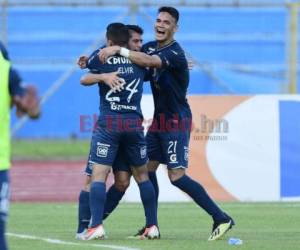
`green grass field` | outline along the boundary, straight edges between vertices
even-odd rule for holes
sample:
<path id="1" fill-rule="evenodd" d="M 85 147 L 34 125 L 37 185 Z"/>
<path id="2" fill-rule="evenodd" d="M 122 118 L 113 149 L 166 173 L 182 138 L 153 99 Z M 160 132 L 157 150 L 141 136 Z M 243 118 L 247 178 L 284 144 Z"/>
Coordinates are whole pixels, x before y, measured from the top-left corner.
<path id="1" fill-rule="evenodd" d="M 12 159 L 17 159 L 40 160 L 47 160 L 60 159 L 64 160 L 77 159 L 86 159 L 89 151 L 90 141 L 88 140 L 59 140 L 12 140 Z"/>
<path id="2" fill-rule="evenodd" d="M 15 250 L 77 250 L 100 249 L 139 249 L 143 250 L 158 249 L 162 250 L 205 249 L 217 250 L 228 249 L 241 249 L 258 250 L 269 249 L 275 250 L 300 249 L 300 203 L 224 203 L 220 205 L 234 217 L 237 225 L 226 235 L 225 239 L 214 242 L 207 242 L 208 235 L 211 229 L 211 220 L 204 212 L 191 203 L 161 203 L 159 209 L 159 217 L 162 239 L 153 241 L 138 241 L 125 238 L 135 232 L 144 222 L 143 210 L 140 204 L 132 203 L 122 203 L 119 207 L 105 222 L 105 228 L 109 238 L 102 241 L 97 240 L 86 242 L 74 240 L 76 224 L 77 204 L 54 203 L 50 204 L 14 203 L 11 206 L 8 232 L 37 237 L 30 239 L 21 238 L 14 236 L 8 236 L 10 249 Z M 228 237 L 236 237 L 243 240 L 243 246 L 232 246 L 227 243 Z M 54 239 L 61 241 L 55 243 Z"/>

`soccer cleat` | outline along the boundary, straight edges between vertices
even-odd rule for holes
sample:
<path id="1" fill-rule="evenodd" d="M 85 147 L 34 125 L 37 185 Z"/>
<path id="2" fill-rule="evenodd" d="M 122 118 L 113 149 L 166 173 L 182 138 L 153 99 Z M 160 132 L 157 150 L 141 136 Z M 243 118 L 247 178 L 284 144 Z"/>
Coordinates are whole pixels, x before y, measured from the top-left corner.
<path id="1" fill-rule="evenodd" d="M 139 236 L 139 239 L 143 240 L 146 239 L 159 239 L 160 237 L 160 233 L 158 227 L 155 225 L 150 226 L 152 227 L 145 228 L 145 229 L 142 235 Z"/>
<path id="2" fill-rule="evenodd" d="M 213 241 L 221 238 L 228 230 L 232 228 L 235 224 L 232 218 L 228 216 L 228 217 L 227 221 L 221 222 L 214 222 L 212 232 L 209 238 L 208 237 L 208 241 Z"/>
<path id="3" fill-rule="evenodd" d="M 140 231 L 139 229 L 137 233 L 131 236 L 126 237 L 129 239 L 139 239 L 140 237 L 144 232 L 146 227 L 141 228 Z"/>
<path id="4" fill-rule="evenodd" d="M 89 228 L 85 234 L 84 236 L 84 240 L 101 239 L 105 239 L 105 232 L 102 224 L 98 226 L 93 228 Z"/>
<path id="5" fill-rule="evenodd" d="M 85 230 L 80 233 L 76 233 L 75 238 L 75 239 L 80 240 L 85 240 L 84 237 L 87 232 L 87 229 L 83 229 Z"/>

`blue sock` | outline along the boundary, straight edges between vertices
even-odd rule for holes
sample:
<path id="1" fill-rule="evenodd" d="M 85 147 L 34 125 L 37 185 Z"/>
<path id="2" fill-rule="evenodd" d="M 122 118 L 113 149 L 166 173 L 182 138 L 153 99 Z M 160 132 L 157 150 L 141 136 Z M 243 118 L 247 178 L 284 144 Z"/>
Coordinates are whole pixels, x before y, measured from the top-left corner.
<path id="1" fill-rule="evenodd" d="M 110 214 L 117 206 L 125 193 L 118 190 L 115 186 L 116 185 L 112 185 L 107 192 L 106 197 L 106 201 L 104 209 L 103 220 L 107 218 Z"/>
<path id="2" fill-rule="evenodd" d="M 84 231 L 84 229 L 88 228 L 89 222 L 90 222 L 91 214 L 90 210 L 89 197 L 90 193 L 83 190 L 80 193 L 79 198 L 78 217 L 79 221 L 78 222 L 78 228 L 77 233 L 80 233 Z"/>
<path id="3" fill-rule="evenodd" d="M 154 187 L 156 202 L 156 209 L 158 206 L 158 202 L 159 192 L 159 188 L 157 179 L 156 172 L 154 171 L 150 171 L 149 173 L 148 171 L 149 178 L 152 183 L 153 187 Z"/>
<path id="4" fill-rule="evenodd" d="M 203 187 L 198 183 L 186 175 L 183 176 L 177 180 L 172 182 L 173 186 L 174 185 L 186 193 L 202 208 L 209 214 L 213 217 L 214 221 L 221 221 L 225 219 L 226 219 L 226 217 L 222 211 L 213 201 L 209 196 Z"/>
<path id="5" fill-rule="evenodd" d="M 105 202 L 106 196 L 106 187 L 105 183 L 101 182 L 92 182 L 91 186 L 90 195 L 90 206 L 92 219 L 91 226 L 92 228 L 102 224 L 102 220 Z"/>
<path id="6" fill-rule="evenodd" d="M 148 227 L 152 225 L 157 225 L 157 214 L 155 198 L 155 192 L 152 184 L 150 180 L 148 180 L 141 183 L 138 183 L 141 198 L 144 208 L 146 220 L 146 227 Z"/>
<path id="7" fill-rule="evenodd" d="M 5 223 L 2 219 L 1 217 L 0 219 L 0 249 L 3 250 L 7 250 L 7 246 L 5 236 Z M 1 216 L 1 213 L 0 215 Z"/>

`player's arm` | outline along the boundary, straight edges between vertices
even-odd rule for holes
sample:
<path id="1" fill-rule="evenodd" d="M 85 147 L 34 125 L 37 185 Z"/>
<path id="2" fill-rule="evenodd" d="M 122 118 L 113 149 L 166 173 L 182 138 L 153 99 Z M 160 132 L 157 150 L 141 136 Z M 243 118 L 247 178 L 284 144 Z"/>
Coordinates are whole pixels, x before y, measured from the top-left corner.
<path id="1" fill-rule="evenodd" d="M 160 57 L 156 55 L 147 55 L 146 53 L 128 50 L 128 49 L 118 46 L 111 46 L 100 50 L 102 51 L 99 52 L 99 57 L 102 63 L 104 63 L 107 59 L 109 57 L 116 54 L 119 54 L 130 59 L 132 62 L 142 67 L 159 68 L 163 67 L 162 66 L 162 61 Z"/>
<path id="2" fill-rule="evenodd" d="M 87 63 L 87 68 L 89 68 L 91 72 L 86 74 L 81 77 L 80 81 L 82 85 L 87 86 L 93 85 L 97 83 L 104 83 L 108 85 L 111 88 L 115 90 L 119 90 L 123 89 L 123 84 L 124 80 L 121 78 L 117 76 L 118 72 L 116 72 L 106 73 L 104 69 L 104 64 L 99 60 L 98 53 L 99 50 L 93 53 L 90 57 Z"/>
<path id="3" fill-rule="evenodd" d="M 155 55 L 147 55 L 146 53 L 133 51 L 129 51 L 129 55 L 128 58 L 134 63 L 142 67 L 159 68 L 163 67 L 162 66 L 162 62 L 159 56 Z M 127 53 L 126 51 L 125 53 Z"/>
<path id="4" fill-rule="evenodd" d="M 90 68 L 89 67 L 89 60 L 91 60 L 98 54 L 99 50 L 98 48 L 97 50 L 93 51 L 93 52 L 90 56 L 84 55 L 79 56 L 77 60 L 77 65 L 82 69 Z"/>
<path id="5" fill-rule="evenodd" d="M 31 118 L 33 119 L 37 119 L 40 115 L 40 110 L 39 99 L 37 93 L 37 91 L 35 87 L 31 85 L 29 85 L 25 87 L 21 86 L 21 79 L 17 72 L 12 68 L 11 68 L 9 76 L 9 91 L 12 98 L 12 106 L 15 105 L 16 107 L 16 113 L 18 117 L 20 117 L 26 114 Z"/>
<path id="6" fill-rule="evenodd" d="M 82 76 L 80 80 L 80 83 L 85 86 L 88 86 L 93 85 L 97 83 L 103 83 L 107 85 L 112 89 L 119 91 L 123 90 L 124 80 L 123 78 L 118 77 L 118 72 L 113 72 L 111 73 L 103 73 L 99 74 L 95 73 L 88 73 Z"/>

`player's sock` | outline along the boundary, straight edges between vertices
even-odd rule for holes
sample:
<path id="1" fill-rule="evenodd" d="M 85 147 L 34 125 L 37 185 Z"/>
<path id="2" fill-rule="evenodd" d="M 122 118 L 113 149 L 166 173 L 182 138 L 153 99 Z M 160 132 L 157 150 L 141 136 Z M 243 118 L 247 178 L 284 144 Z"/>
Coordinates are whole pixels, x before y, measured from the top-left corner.
<path id="1" fill-rule="evenodd" d="M 154 171 L 149 171 L 148 174 L 149 174 L 149 178 L 152 183 L 154 188 L 155 194 L 157 204 L 158 206 L 158 204 L 159 188 L 157 178 L 156 172 Z"/>
<path id="2" fill-rule="evenodd" d="M 5 236 L 5 223 L 0 217 L 0 249 L 7 250 L 7 246 Z"/>
<path id="3" fill-rule="evenodd" d="M 102 224 L 102 220 L 105 202 L 106 196 L 106 187 L 105 183 L 101 182 L 92 182 L 90 192 L 90 206 L 92 219 L 91 226 L 92 228 L 96 227 L 101 224 Z"/>
<path id="4" fill-rule="evenodd" d="M 78 224 L 78 228 L 77 233 L 80 233 L 84 231 L 84 229 L 88 228 L 89 223 L 90 221 L 91 215 L 89 201 L 89 195 L 90 193 L 83 190 L 80 192 L 79 199 L 78 217 L 79 221 Z"/>
<path id="5" fill-rule="evenodd" d="M 226 217 L 222 211 L 214 202 L 209 196 L 203 187 L 197 182 L 192 179 L 186 175 L 183 176 L 177 180 L 172 182 L 173 186 L 174 185 L 186 193 L 202 208 L 209 214 L 213 217 L 214 221 L 221 221 L 225 219 L 226 219 Z"/>
<path id="6" fill-rule="evenodd" d="M 155 198 L 155 192 L 152 184 L 150 180 L 148 180 L 138 184 L 140 190 L 140 194 L 141 198 L 144 208 L 146 220 L 146 227 L 148 227 L 152 225 L 157 225 L 157 214 Z"/>
<path id="7" fill-rule="evenodd" d="M 106 201 L 104 209 L 103 220 L 107 218 L 110 214 L 117 206 L 125 193 L 118 190 L 115 185 L 112 185 L 107 192 L 106 197 Z"/>

